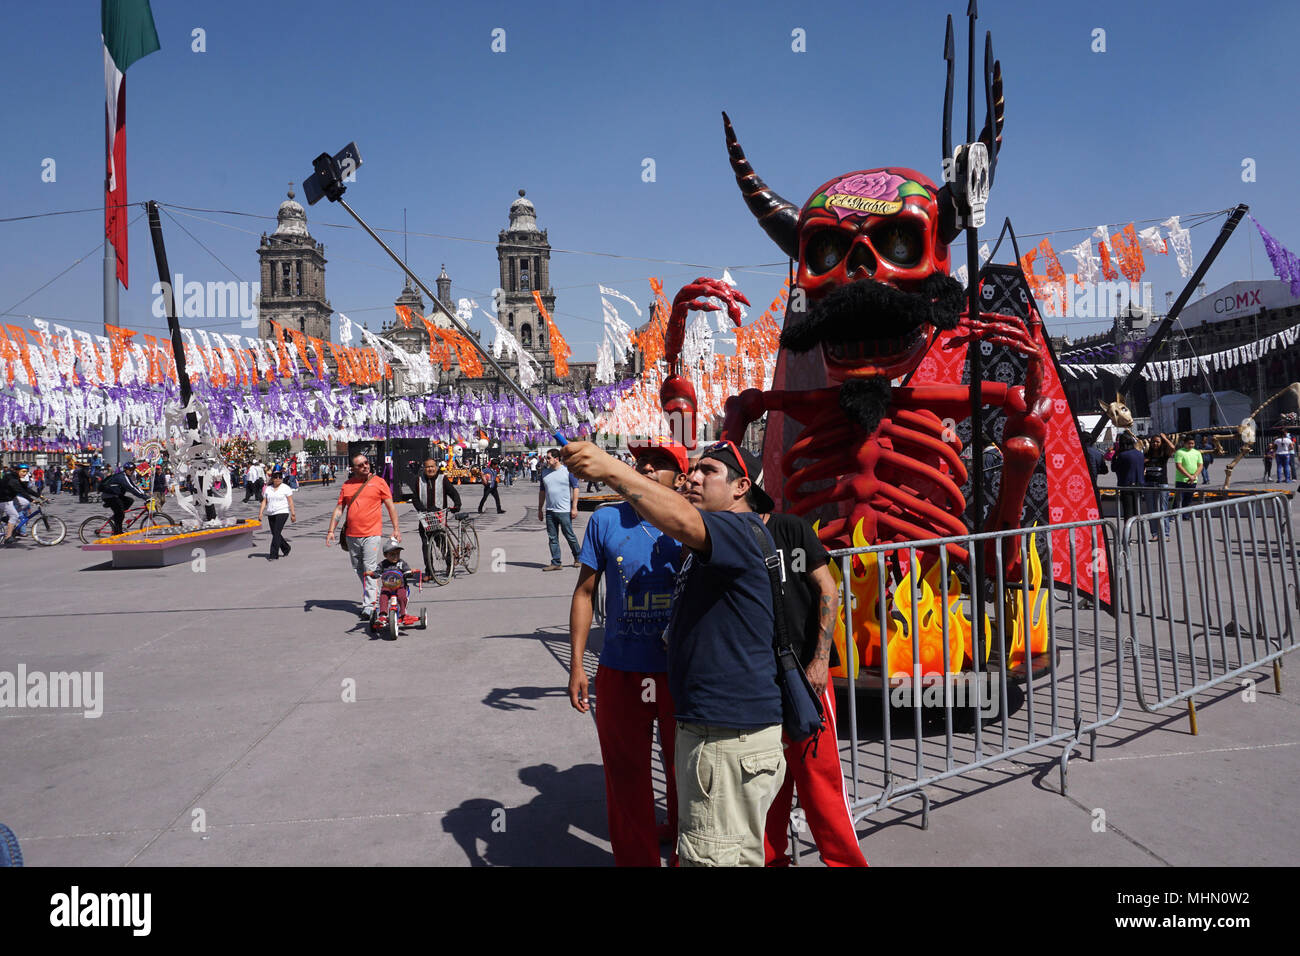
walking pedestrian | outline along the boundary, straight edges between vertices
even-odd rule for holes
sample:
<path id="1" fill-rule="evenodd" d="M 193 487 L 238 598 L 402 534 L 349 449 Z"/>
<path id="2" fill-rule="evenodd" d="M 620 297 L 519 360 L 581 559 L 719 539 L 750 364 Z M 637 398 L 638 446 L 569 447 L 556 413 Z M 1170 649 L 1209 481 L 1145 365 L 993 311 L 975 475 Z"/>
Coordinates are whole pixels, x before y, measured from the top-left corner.
<path id="1" fill-rule="evenodd" d="M 152 498 L 157 506 L 161 506 L 165 501 L 168 488 L 167 475 L 163 462 L 154 464 L 150 489 Z"/>
<path id="2" fill-rule="evenodd" d="M 272 472 L 270 484 L 264 489 L 258 516 L 259 521 L 266 515 L 272 536 L 270 547 L 269 560 L 277 560 L 282 553 L 286 556 L 291 552 L 291 544 L 282 536 L 286 520 L 296 523 L 296 514 L 293 501 L 293 489 L 283 482 L 283 472 L 277 469 Z"/>
<path id="3" fill-rule="evenodd" d="M 482 471 L 483 494 L 478 507 L 478 513 L 481 514 L 489 496 L 495 501 L 498 514 L 504 513 L 499 497 L 498 488 L 498 473 L 499 465 L 490 462 Z"/>
<path id="4" fill-rule="evenodd" d="M 1261 456 L 1263 464 L 1264 474 L 1264 481 L 1268 482 L 1272 480 L 1271 473 L 1273 463 L 1274 447 L 1273 441 L 1265 438 L 1262 442 Z"/>
<path id="5" fill-rule="evenodd" d="M 579 548 L 572 524 L 578 513 L 578 479 L 562 464 L 559 449 L 550 449 L 546 456 L 547 469 L 540 479 L 538 497 L 538 520 L 546 523 L 551 563 L 543 567 L 543 571 L 561 570 L 561 553 L 558 540 L 559 532 L 563 533 L 572 555 L 574 567 L 580 567 Z"/>
<path id="6" fill-rule="evenodd" d="M 91 481 L 89 465 L 85 462 L 81 462 L 77 468 L 74 481 L 76 488 L 79 503 L 89 503 L 89 493 Z"/>
<path id="7" fill-rule="evenodd" d="M 1203 466 L 1200 482 L 1202 484 L 1208 484 L 1210 480 L 1209 471 L 1214 459 L 1214 451 L 1213 446 L 1210 440 L 1206 438 L 1200 450 L 1202 455 Z"/>
<path id="8" fill-rule="evenodd" d="M 352 565 L 362 586 L 362 600 L 358 616 L 365 621 L 377 613 L 378 579 L 369 575 L 380 565 L 383 522 L 382 511 L 386 508 L 393 530 L 393 540 L 400 543 L 401 534 L 391 492 L 387 482 L 373 475 L 366 455 L 359 454 L 352 458 L 352 474 L 343 484 L 327 530 L 326 546 L 334 546 L 336 528 L 341 516 L 346 511 L 344 533 Z"/>
<path id="9" fill-rule="evenodd" d="M 595 679 L 596 705 L 595 720 L 604 769 L 609 835 L 616 866 L 660 866 L 652 775 L 654 730 L 657 719 L 667 786 L 667 820 L 663 833 L 675 842 L 678 816 L 674 760 L 675 722 L 662 635 L 669 621 L 675 577 L 680 567 L 681 544 L 642 518 L 631 505 L 625 502 L 595 511 L 586 527 L 581 553 L 582 570 L 571 601 L 570 620 L 571 663 L 568 689 L 571 706 L 581 714 L 590 711 L 589 686 L 583 660 L 593 616 L 593 603 L 598 579 L 605 580 L 605 619 L 603 643 Z M 688 460 L 685 446 L 665 439 L 643 444 L 636 471 L 674 490 L 684 485 Z"/>
<path id="10" fill-rule="evenodd" d="M 686 497 L 632 470 L 588 441 L 566 444 L 563 459 L 582 478 L 600 480 L 626 499 L 647 522 L 681 542 L 687 550 L 676 584 L 668 632 L 668 672 L 676 719 L 675 768 L 679 814 L 678 852 L 682 866 L 764 865 L 764 826 L 785 771 L 782 742 L 782 705 L 773 646 L 775 623 L 772 586 L 765 561 L 775 544 L 755 511 L 772 511 L 773 501 L 755 482 L 762 465 L 755 456 L 726 440 L 707 447 L 689 474 Z"/>

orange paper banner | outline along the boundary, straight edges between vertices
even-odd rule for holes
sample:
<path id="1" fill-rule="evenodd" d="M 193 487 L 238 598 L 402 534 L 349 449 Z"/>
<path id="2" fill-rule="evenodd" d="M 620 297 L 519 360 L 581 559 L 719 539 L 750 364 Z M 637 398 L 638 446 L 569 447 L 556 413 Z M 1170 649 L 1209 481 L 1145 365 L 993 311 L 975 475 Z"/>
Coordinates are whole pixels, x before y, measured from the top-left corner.
<path id="1" fill-rule="evenodd" d="M 562 378 L 568 376 L 568 359 L 572 351 L 556 326 L 544 305 L 539 291 L 533 290 L 532 295 L 547 328 L 550 344 L 549 350 L 555 362 L 555 376 Z"/>
<path id="2" fill-rule="evenodd" d="M 1111 242 L 1118 263 L 1119 269 L 1130 282 L 1139 283 L 1145 271 L 1145 260 L 1137 236 L 1134 224 L 1130 223 L 1120 232 L 1112 235 Z"/>

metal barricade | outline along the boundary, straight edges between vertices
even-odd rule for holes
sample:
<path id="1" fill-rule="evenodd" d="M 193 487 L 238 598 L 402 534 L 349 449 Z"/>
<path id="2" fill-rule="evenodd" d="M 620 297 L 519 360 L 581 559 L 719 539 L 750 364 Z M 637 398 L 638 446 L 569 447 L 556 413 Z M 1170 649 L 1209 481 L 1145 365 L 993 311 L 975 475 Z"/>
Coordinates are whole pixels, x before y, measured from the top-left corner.
<path id="1" fill-rule="evenodd" d="M 1280 693 L 1280 657 L 1297 649 L 1296 614 L 1300 597 L 1300 579 L 1290 517 L 1289 495 L 1265 493 L 1132 517 L 1124 523 L 1120 573 L 1125 582 L 1126 640 L 1131 653 L 1137 700 L 1142 709 L 1153 713 L 1186 699 L 1192 733 L 1197 733 L 1194 695 L 1271 663 L 1275 684 Z"/>
<path id="2" fill-rule="evenodd" d="M 1067 787 L 1067 764 L 1074 747 L 1087 738 L 1094 759 L 1097 729 L 1120 718 L 1123 694 L 1123 669 L 1114 616 L 1098 597 L 1106 568 L 1111 568 L 1110 600 L 1125 596 L 1112 563 L 1115 523 L 1099 519 L 1007 531 L 846 549 L 830 553 L 838 565 L 843 603 L 843 642 L 836 641 L 851 689 L 847 696 L 849 751 L 847 784 L 855 821 L 912 796 L 922 799 L 922 827 L 928 827 L 930 800 L 925 787 L 1033 751 L 1064 745 L 1058 760 L 1063 794 Z M 971 595 L 952 591 L 962 583 L 952 570 L 966 564 L 948 551 L 990 547 L 1002 556 L 1018 540 L 1024 571 L 1009 582 L 1004 560 L 985 560 L 986 629 L 974 626 Z M 869 727 L 853 689 L 879 691 L 879 723 Z M 971 653 L 984 630 L 987 664 L 974 652 L 969 668 L 953 658 L 963 645 L 962 628 L 968 628 Z M 941 663 L 931 641 L 927 649 L 928 667 L 921 666 L 927 630 L 940 641 L 942 676 L 936 668 Z M 874 619 L 866 635 L 867 660 L 859 668 L 859 631 Z"/>

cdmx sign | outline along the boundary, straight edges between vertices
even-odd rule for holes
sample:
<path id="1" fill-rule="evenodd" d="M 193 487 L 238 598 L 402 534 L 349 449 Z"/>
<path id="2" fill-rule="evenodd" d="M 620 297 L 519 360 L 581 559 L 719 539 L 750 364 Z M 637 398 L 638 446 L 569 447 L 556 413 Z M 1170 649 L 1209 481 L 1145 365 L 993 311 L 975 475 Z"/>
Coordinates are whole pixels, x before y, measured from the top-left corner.
<path id="1" fill-rule="evenodd" d="M 1222 314 L 1256 306 L 1263 308 L 1261 300 L 1262 288 L 1257 288 L 1239 293 L 1226 295 L 1218 297 L 1214 300 L 1214 311 L 1218 314 Z"/>

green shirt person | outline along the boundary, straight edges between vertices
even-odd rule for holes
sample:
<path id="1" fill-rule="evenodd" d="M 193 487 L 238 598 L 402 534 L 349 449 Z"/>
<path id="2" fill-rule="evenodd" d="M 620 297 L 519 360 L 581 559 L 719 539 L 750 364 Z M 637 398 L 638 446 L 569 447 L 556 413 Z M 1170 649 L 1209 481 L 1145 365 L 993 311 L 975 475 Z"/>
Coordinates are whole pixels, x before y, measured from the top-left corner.
<path id="1" fill-rule="evenodd" d="M 1195 448 L 1195 438 L 1189 435 L 1183 438 L 1180 448 L 1174 453 L 1173 460 L 1175 468 L 1175 478 L 1176 484 L 1195 484 L 1203 468 L 1203 460 L 1201 452 Z"/>

